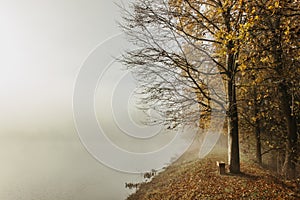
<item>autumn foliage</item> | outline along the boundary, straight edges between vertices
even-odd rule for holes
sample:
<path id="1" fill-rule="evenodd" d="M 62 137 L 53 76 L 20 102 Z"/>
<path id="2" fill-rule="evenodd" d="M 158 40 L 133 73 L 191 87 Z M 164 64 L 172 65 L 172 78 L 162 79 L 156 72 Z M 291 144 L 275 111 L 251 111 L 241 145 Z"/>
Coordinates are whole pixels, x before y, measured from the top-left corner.
<path id="1" fill-rule="evenodd" d="M 296 0 L 231 0 L 137 0 L 132 3 L 130 10 L 124 10 L 124 21 L 121 26 L 131 41 L 137 46 L 137 50 L 129 51 L 123 55 L 123 61 L 137 78 L 140 84 L 140 93 L 142 97 L 141 105 L 151 107 L 162 113 L 165 117 L 162 123 L 172 129 L 178 126 L 193 122 L 201 122 L 201 118 L 210 114 L 214 109 L 221 113 L 225 113 L 227 118 L 228 152 L 229 169 L 231 173 L 240 173 L 240 137 L 242 137 L 242 146 L 256 149 L 254 157 L 259 164 L 265 164 L 265 159 L 269 154 L 273 160 L 277 160 L 276 166 L 278 174 L 285 179 L 296 179 L 299 169 L 300 83 L 300 30 L 299 26 L 300 10 L 300 3 Z M 217 75 L 221 78 L 219 83 L 224 85 L 226 94 L 219 94 L 218 90 L 210 89 L 209 84 Z"/>

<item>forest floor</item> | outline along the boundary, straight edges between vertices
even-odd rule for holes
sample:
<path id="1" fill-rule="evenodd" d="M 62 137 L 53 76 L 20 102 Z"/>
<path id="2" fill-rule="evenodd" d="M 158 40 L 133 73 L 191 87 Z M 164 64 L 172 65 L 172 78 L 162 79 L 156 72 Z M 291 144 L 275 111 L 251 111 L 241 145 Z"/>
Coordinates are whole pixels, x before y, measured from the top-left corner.
<path id="1" fill-rule="evenodd" d="M 299 179 L 294 181 L 283 181 L 275 177 L 272 172 L 263 168 L 251 161 L 241 161 L 241 174 L 235 175 L 228 173 L 224 175 L 220 175 L 215 161 L 226 161 L 223 159 L 227 156 L 218 152 L 213 152 L 202 159 L 180 160 L 171 165 L 154 177 L 150 182 L 142 183 L 136 192 L 128 197 L 128 200 L 175 200 L 179 199 L 186 200 L 191 200 L 242 199 L 257 199 L 261 200 L 266 199 L 300 199 L 299 186 Z M 229 169 L 226 167 L 227 173 Z"/>

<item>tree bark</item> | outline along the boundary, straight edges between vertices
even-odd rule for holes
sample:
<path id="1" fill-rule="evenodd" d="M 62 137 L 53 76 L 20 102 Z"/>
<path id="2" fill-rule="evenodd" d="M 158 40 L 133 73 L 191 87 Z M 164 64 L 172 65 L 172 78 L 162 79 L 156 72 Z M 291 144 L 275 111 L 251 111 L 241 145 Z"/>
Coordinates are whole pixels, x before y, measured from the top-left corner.
<path id="1" fill-rule="evenodd" d="M 285 178 L 290 179 L 294 178 L 296 177 L 296 173 L 297 151 L 297 142 L 298 138 L 297 133 L 297 124 L 295 116 L 294 116 L 291 108 L 292 106 L 292 98 L 291 94 L 288 93 L 288 88 L 285 83 L 280 83 L 279 87 L 280 93 L 281 93 L 280 98 L 283 114 L 285 118 L 287 127 L 287 135 L 285 143 L 285 156 L 282 170 L 282 174 Z"/>
<path id="2" fill-rule="evenodd" d="M 259 109 L 257 99 L 257 91 L 256 84 L 253 89 L 254 89 L 254 108 L 255 126 L 255 130 L 256 148 L 256 159 L 257 163 L 261 165 L 262 163 L 261 143 L 261 137 L 260 120 L 258 115 L 259 113 Z"/>
<path id="3" fill-rule="evenodd" d="M 228 72 L 228 77 L 229 77 L 227 86 L 228 102 L 227 114 L 228 122 L 228 153 L 229 169 L 231 173 L 240 173 L 240 166 L 239 145 L 238 124 L 238 114 L 237 110 L 236 93 L 236 89 L 234 71 L 234 55 L 229 53 L 227 62 Z"/>
<path id="4" fill-rule="evenodd" d="M 279 76 L 282 76 L 281 82 L 279 84 L 278 89 L 280 94 L 279 97 L 282 112 L 286 122 L 287 132 L 285 144 L 285 154 L 283 166 L 282 170 L 282 174 L 285 178 L 290 179 L 294 178 L 296 175 L 297 150 L 297 142 L 298 138 L 297 133 L 297 124 L 295 116 L 293 115 L 292 106 L 292 96 L 289 92 L 290 87 L 286 80 L 284 76 L 285 65 L 284 58 L 284 53 L 283 48 L 281 44 L 282 38 L 282 34 L 279 34 L 274 37 L 274 42 L 273 40 L 274 45 L 273 54 L 274 54 L 275 62 L 277 65 L 275 69 Z M 280 30 L 281 19 L 279 15 L 275 21 L 275 30 Z"/>
<path id="5" fill-rule="evenodd" d="M 233 50 L 234 46 L 234 41 L 230 40 L 227 45 L 227 57 L 226 61 L 227 73 L 227 95 L 228 105 L 227 109 L 228 129 L 228 153 L 229 171 L 232 173 L 240 173 L 240 164 L 239 145 L 238 122 L 238 117 L 236 97 L 235 71 L 236 63 L 235 54 Z M 228 9 L 223 13 L 224 25 L 225 23 L 227 33 L 230 33 L 232 30 L 230 19 L 231 19 L 231 12 L 230 8 L 226 8 Z"/>
<path id="6" fill-rule="evenodd" d="M 238 126 L 238 118 L 236 100 L 235 88 L 234 83 L 231 82 L 233 81 L 229 81 L 228 84 L 228 95 L 229 99 L 228 124 L 228 142 L 229 142 L 228 146 L 228 150 L 229 168 L 231 173 L 240 173 L 240 166 L 239 147 Z"/>
<path id="7" fill-rule="evenodd" d="M 261 145 L 261 133 L 259 124 L 259 120 L 257 120 L 255 125 L 255 129 L 256 145 L 256 160 L 258 164 L 262 165 L 262 160 Z"/>

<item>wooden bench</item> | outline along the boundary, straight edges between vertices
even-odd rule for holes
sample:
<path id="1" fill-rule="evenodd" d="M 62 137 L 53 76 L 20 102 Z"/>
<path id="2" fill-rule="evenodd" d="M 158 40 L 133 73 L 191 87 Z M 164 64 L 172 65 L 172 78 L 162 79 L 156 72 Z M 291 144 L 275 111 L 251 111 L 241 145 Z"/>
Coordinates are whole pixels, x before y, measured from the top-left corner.
<path id="1" fill-rule="evenodd" d="M 221 161 L 219 162 L 218 160 L 216 163 L 219 168 L 219 172 L 221 175 L 226 174 L 225 167 L 225 162 Z"/>

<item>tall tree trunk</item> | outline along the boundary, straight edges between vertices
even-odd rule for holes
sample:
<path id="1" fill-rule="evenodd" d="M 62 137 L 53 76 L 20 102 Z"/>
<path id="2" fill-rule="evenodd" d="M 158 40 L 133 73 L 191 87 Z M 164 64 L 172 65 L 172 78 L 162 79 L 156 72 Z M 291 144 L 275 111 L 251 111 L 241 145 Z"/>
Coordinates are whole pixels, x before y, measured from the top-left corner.
<path id="1" fill-rule="evenodd" d="M 262 164 L 262 160 L 261 145 L 261 137 L 260 120 L 258 114 L 259 114 L 259 110 L 258 103 L 256 99 L 257 99 L 257 89 L 255 85 L 253 89 L 254 91 L 254 107 L 255 125 L 255 130 L 256 148 L 256 159 L 257 163 Z"/>
<path id="2" fill-rule="evenodd" d="M 282 170 L 282 175 L 288 179 L 297 177 L 296 176 L 296 172 L 297 152 L 297 142 L 298 138 L 297 133 L 297 124 L 295 116 L 294 116 L 291 107 L 292 109 L 292 98 L 291 94 L 288 93 L 288 88 L 285 83 L 281 83 L 279 86 L 280 93 L 281 93 L 280 97 L 281 105 L 284 117 L 285 117 L 287 128 L 287 135 L 285 143 L 285 155 L 284 162 Z"/>
<path id="3" fill-rule="evenodd" d="M 238 117 L 236 97 L 236 89 L 235 80 L 236 68 L 235 70 L 236 64 L 236 59 L 237 53 L 233 53 L 234 43 L 231 39 L 227 45 L 227 56 L 226 63 L 228 80 L 227 81 L 227 91 L 228 105 L 227 109 L 228 129 L 228 155 L 229 169 L 231 173 L 240 173 L 240 164 L 239 145 L 238 122 Z M 227 33 L 230 33 L 232 30 L 230 19 L 231 21 L 231 8 L 228 7 L 226 11 L 223 13 L 223 17 L 226 28 Z"/>
<path id="4" fill-rule="evenodd" d="M 282 175 L 287 178 L 293 178 L 296 176 L 295 171 L 296 173 L 297 151 L 297 124 L 295 116 L 293 115 L 292 106 L 292 96 L 289 92 L 290 88 L 284 76 L 285 65 L 284 58 L 285 58 L 283 48 L 281 44 L 282 38 L 282 34 L 277 34 L 274 38 L 273 45 L 274 43 L 273 51 L 275 62 L 277 65 L 275 69 L 279 76 L 282 76 L 281 82 L 280 82 L 278 87 L 280 95 L 279 99 L 281 104 L 281 109 L 286 122 L 287 134 L 285 144 L 285 154 L 283 166 L 282 171 Z M 279 15 L 276 20 L 274 25 L 275 29 L 280 31 L 281 18 Z"/>
<path id="5" fill-rule="evenodd" d="M 257 121 L 255 123 L 255 129 L 256 145 L 256 160 L 258 164 L 262 165 L 262 160 L 261 145 L 261 134 L 259 122 L 259 119 L 257 119 Z"/>
<path id="6" fill-rule="evenodd" d="M 229 53 L 227 63 L 229 79 L 228 80 L 227 90 L 228 100 L 228 110 L 227 114 L 228 122 L 228 153 L 229 169 L 231 173 L 240 173 L 240 166 L 239 145 L 238 124 L 238 114 L 237 110 L 236 93 L 236 89 L 234 71 L 234 55 Z"/>
<path id="7" fill-rule="evenodd" d="M 238 118 L 237 109 L 235 89 L 234 83 L 231 82 L 233 81 L 229 81 L 228 84 L 228 96 L 229 100 L 228 117 L 228 152 L 229 168 L 231 173 L 240 173 L 240 164 L 239 147 L 238 126 Z"/>

